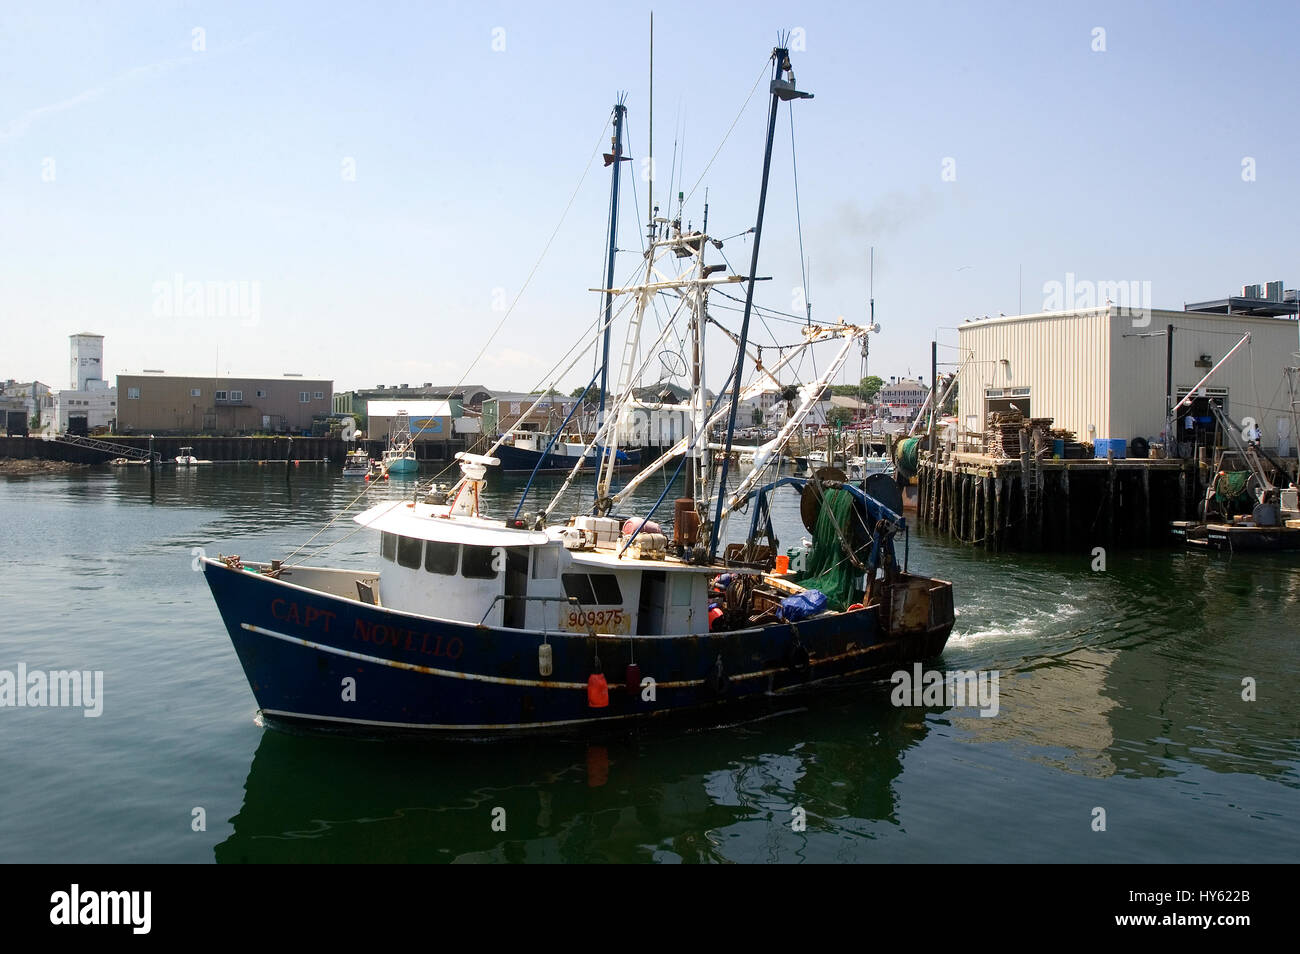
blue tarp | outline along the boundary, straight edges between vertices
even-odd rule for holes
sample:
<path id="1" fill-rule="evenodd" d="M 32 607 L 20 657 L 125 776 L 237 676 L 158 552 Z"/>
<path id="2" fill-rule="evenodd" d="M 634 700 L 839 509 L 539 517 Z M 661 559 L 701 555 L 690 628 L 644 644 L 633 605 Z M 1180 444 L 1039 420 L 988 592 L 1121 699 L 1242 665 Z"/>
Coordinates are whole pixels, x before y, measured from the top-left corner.
<path id="1" fill-rule="evenodd" d="M 782 599 L 780 615 L 784 621 L 797 621 L 821 612 L 826 608 L 827 597 L 818 590 L 809 589 L 798 595 Z"/>

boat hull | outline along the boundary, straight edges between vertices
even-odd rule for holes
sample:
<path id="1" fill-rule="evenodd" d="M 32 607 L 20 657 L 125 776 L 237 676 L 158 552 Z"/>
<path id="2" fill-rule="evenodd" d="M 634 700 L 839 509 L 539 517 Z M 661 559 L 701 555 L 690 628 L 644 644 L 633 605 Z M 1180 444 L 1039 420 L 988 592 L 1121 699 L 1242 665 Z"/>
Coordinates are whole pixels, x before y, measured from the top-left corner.
<path id="1" fill-rule="evenodd" d="M 417 473 L 419 468 L 418 461 L 413 458 L 395 458 L 386 462 L 385 466 L 388 473 L 397 475 L 404 474 L 412 474 Z"/>
<path id="2" fill-rule="evenodd" d="M 1232 552 L 1265 551 L 1300 551 L 1300 529 L 1287 527 L 1260 527 L 1249 525 L 1201 524 L 1180 521 L 1171 525 L 1171 535 L 1192 549 L 1206 549 Z"/>
<path id="3" fill-rule="evenodd" d="M 877 678 L 900 666 L 940 654 L 952 627 L 951 585 L 927 580 L 931 601 L 923 616 L 904 636 L 885 635 L 877 607 L 720 634 L 638 637 L 539 632 L 479 626 L 403 613 L 312 589 L 270 576 L 205 559 L 203 570 L 260 709 L 272 720 L 374 733 L 406 732 L 474 739 L 537 733 L 564 733 L 681 715 L 707 720 L 744 703 Z M 588 703 L 588 682 L 598 655 L 609 687 L 609 706 L 593 709 Z M 553 649 L 553 674 L 539 676 L 539 647 L 545 640 Z M 643 684 L 628 688 L 624 678 L 634 650 Z"/>
<path id="4" fill-rule="evenodd" d="M 503 444 L 492 453 L 500 461 L 499 470 L 503 472 L 521 473 L 530 473 L 535 470 L 569 472 L 577 461 L 577 457 L 530 450 Z M 615 469 L 635 468 L 640 466 L 640 453 L 636 450 L 616 450 Z M 586 460 L 587 466 L 594 466 L 598 457 L 594 454 L 588 454 Z"/>

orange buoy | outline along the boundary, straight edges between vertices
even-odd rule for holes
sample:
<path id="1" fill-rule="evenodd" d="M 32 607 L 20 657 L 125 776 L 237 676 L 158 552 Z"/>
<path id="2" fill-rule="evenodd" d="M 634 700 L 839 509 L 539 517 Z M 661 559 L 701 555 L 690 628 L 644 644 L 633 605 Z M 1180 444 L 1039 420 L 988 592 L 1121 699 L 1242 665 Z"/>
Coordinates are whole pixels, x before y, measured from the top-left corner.
<path id="1" fill-rule="evenodd" d="M 779 575 L 785 575 L 789 570 L 789 555 L 777 555 L 775 562 L 775 573 Z"/>
<path id="2" fill-rule="evenodd" d="M 856 603 L 847 607 L 846 611 L 852 611 L 862 609 L 864 608 L 864 604 L 860 603 Z"/>
<path id="3" fill-rule="evenodd" d="M 588 702 L 590 708 L 603 708 L 609 706 L 609 697 L 607 681 L 602 673 L 594 673 L 589 676 L 588 685 Z"/>

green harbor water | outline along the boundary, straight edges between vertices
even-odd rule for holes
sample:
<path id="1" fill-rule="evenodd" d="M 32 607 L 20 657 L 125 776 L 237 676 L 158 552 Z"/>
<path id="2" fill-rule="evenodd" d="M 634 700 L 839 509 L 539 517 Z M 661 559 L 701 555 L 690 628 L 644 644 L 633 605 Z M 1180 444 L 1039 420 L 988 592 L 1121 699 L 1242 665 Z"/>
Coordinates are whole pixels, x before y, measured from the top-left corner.
<path id="1" fill-rule="evenodd" d="M 0 861 L 865 862 L 1020 861 L 1087 862 L 1294 861 L 1300 854 L 1300 557 L 1218 556 L 1164 549 L 1108 553 L 1100 570 L 1089 545 L 1069 555 L 993 555 L 914 532 L 909 547 L 912 570 L 953 581 L 958 622 L 936 669 L 998 672 L 998 712 L 985 718 L 975 707 L 894 707 L 888 683 L 779 710 L 758 721 L 705 729 L 657 731 L 592 743 L 574 740 L 458 745 L 292 734 L 258 725 L 255 702 L 195 560 L 199 552 L 282 559 L 317 532 L 360 491 L 337 467 L 216 465 L 187 472 L 97 468 L 62 476 L 0 479 L 3 581 L 0 670 L 103 670 L 102 714 L 91 719 L 75 708 L 0 707 Z M 344 517 L 315 538 L 321 565 L 377 567 L 377 540 Z M 792 493 L 774 511 L 784 549 L 803 535 Z M 506 479 L 490 487 L 489 507 L 512 512 L 521 482 Z M 664 492 L 663 479 L 647 483 L 636 503 L 645 506 Z M 394 481 L 373 495 L 402 495 L 411 486 Z M 1243 700 L 1244 680 L 1254 680 L 1254 701 Z"/>

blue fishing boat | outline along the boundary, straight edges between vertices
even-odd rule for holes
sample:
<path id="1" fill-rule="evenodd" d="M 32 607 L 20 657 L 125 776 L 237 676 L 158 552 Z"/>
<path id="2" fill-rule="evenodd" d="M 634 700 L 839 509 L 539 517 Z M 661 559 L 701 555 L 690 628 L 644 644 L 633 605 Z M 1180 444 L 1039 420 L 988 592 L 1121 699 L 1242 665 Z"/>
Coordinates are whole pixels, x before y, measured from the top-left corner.
<path id="1" fill-rule="evenodd" d="M 524 473 L 562 471 L 567 472 L 572 468 L 576 458 L 582 456 L 586 458 L 586 465 L 594 467 L 601 456 L 608 457 L 610 451 L 601 446 L 591 447 L 578 435 L 566 435 L 551 444 L 548 449 L 542 442 L 543 435 L 533 431 L 512 431 L 506 443 L 500 444 L 493 453 L 500 462 L 498 469 L 504 473 Z M 634 469 L 640 464 L 640 451 L 620 448 L 614 451 L 614 466 L 618 469 Z"/>
<path id="2" fill-rule="evenodd" d="M 375 560 L 371 569 L 310 566 L 286 561 L 246 562 L 236 555 L 203 560 L 204 574 L 262 714 L 269 721 L 374 733 L 409 732 L 459 739 L 575 732 L 674 718 L 711 721 L 744 707 L 870 680 L 941 653 L 954 623 L 952 584 L 908 571 L 907 526 L 888 480 L 868 492 L 825 471 L 802 477 L 779 476 L 780 454 L 869 328 L 845 322 L 807 322 L 797 340 L 743 381 L 776 111 L 782 104 L 807 97 L 796 87 L 786 48 L 773 50 L 765 165 L 749 270 L 743 276 L 705 258 L 722 243 L 701 230 L 682 228 L 682 217 L 651 216 L 643 259 L 627 282 L 617 283 L 614 256 L 625 107 L 621 99 L 613 110 L 611 214 L 603 313 L 588 348 L 600 346 L 599 368 L 586 389 L 601 386 L 598 424 L 550 501 L 525 511 L 531 479 L 513 512 L 489 513 L 481 495 L 489 472 L 503 466 L 504 437 L 481 454 L 459 453 L 460 478 L 453 486 L 417 484 L 411 495 L 376 503 L 353 519 L 375 537 Z M 690 394 L 687 433 L 623 484 L 615 487 L 620 420 L 672 332 L 689 344 Z M 755 449 L 752 466 L 739 481 L 727 482 L 738 406 L 770 386 L 775 378 L 798 394 L 776 439 Z M 719 284 L 746 286 L 745 310 L 726 384 L 711 401 L 704 386 L 708 294 Z M 796 492 L 813 546 L 782 555 L 771 515 L 772 496 Z M 565 515 L 561 507 L 587 467 L 596 475 L 589 508 Z M 611 325 L 625 323 L 626 338 L 616 387 L 607 390 Z M 633 509 L 633 493 L 656 474 L 668 477 L 654 507 Z M 674 317 L 647 348 L 641 336 L 663 295 Z M 795 369 L 816 348 L 832 351 L 814 380 L 799 384 Z M 686 490 L 662 525 L 651 519 L 683 474 Z M 587 352 L 581 352 L 538 391 L 548 394 Z M 730 534 L 728 527 L 740 510 L 749 524 Z M 542 453 L 551 454 L 567 420 Z"/>
<path id="3" fill-rule="evenodd" d="M 399 411 L 394 420 L 392 433 L 389 438 L 389 447 L 382 452 L 381 465 L 381 474 L 403 476 L 418 474 L 419 466 L 414 449 L 414 443 L 410 432 L 409 415 L 404 411 Z"/>

